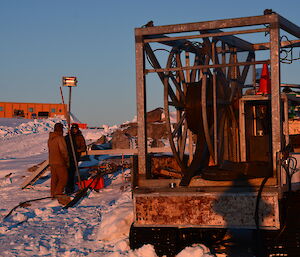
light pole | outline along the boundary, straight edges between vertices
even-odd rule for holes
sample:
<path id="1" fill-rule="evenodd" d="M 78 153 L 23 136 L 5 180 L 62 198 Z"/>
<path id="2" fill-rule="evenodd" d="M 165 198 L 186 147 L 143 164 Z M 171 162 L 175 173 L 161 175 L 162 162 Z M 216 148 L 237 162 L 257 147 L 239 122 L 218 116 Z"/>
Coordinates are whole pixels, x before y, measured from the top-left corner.
<path id="1" fill-rule="evenodd" d="M 69 99 L 68 110 L 67 121 L 68 125 L 68 129 L 70 129 L 70 122 L 71 106 L 71 102 L 72 88 L 77 86 L 77 77 L 63 77 L 62 80 L 62 85 L 68 87 L 69 87 Z"/>
<path id="2" fill-rule="evenodd" d="M 78 161 L 76 157 L 76 153 L 75 152 L 73 139 L 71 135 L 70 126 L 71 121 L 70 117 L 71 111 L 71 104 L 72 88 L 77 86 L 77 77 L 63 77 L 62 80 L 62 85 L 66 87 L 69 87 L 69 97 L 68 112 L 67 117 L 68 129 L 68 133 L 71 146 L 72 153 L 75 166 L 79 184 L 80 187 L 81 185 L 81 180 L 79 171 L 78 166 Z"/>

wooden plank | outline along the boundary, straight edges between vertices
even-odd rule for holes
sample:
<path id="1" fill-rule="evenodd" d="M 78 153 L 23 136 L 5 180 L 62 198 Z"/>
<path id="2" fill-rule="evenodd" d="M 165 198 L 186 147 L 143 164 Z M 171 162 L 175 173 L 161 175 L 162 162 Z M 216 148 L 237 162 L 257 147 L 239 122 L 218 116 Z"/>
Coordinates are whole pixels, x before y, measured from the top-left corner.
<path id="1" fill-rule="evenodd" d="M 153 172 L 154 175 L 158 175 L 174 178 L 180 178 L 180 179 L 182 178 L 182 174 L 175 171 L 165 169 L 161 168 L 163 169 L 155 170 L 157 171 Z"/>
<path id="2" fill-rule="evenodd" d="M 93 150 L 87 151 L 87 155 L 126 155 L 134 155 L 138 153 L 138 149 L 110 149 L 106 150 Z M 162 147 L 158 148 L 148 148 L 148 153 L 172 153 L 172 151 L 170 147 Z"/>
<path id="3" fill-rule="evenodd" d="M 23 189 L 30 185 L 34 184 L 44 173 L 49 165 L 49 161 L 47 160 L 45 160 L 38 168 L 35 172 L 23 182 L 21 186 L 22 188 Z"/>

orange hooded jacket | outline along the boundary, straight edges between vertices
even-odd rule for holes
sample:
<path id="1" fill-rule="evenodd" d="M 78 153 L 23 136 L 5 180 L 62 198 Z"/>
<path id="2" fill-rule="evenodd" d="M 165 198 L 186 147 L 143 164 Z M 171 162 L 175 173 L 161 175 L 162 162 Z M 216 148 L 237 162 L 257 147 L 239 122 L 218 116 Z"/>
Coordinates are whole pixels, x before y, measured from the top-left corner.
<path id="1" fill-rule="evenodd" d="M 61 165 L 67 167 L 69 166 L 69 160 L 67 148 L 65 140 L 62 134 L 61 134 L 57 132 L 50 132 L 49 135 L 48 143 L 49 157 L 49 164 L 52 165 Z"/>

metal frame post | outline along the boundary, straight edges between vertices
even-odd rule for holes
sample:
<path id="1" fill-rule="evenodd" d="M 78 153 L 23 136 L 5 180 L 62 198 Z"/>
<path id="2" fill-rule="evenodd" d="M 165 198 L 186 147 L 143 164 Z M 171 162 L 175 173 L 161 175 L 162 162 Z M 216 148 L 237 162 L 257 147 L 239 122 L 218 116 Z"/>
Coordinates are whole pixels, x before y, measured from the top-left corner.
<path id="1" fill-rule="evenodd" d="M 146 122 L 146 82 L 144 73 L 145 63 L 144 49 L 143 44 L 143 40 L 142 36 L 136 36 L 136 43 L 135 47 L 136 55 L 136 85 L 137 111 L 138 133 L 138 174 L 146 174 L 147 164 L 146 166 L 147 146 Z"/>
<path id="2" fill-rule="evenodd" d="M 281 108 L 280 89 L 280 33 L 280 29 L 278 21 L 278 16 L 274 14 L 274 21 L 270 25 L 271 30 L 270 31 L 270 53 L 271 75 L 271 84 L 272 82 L 271 91 L 271 107 L 272 113 L 271 117 L 272 127 L 272 151 L 273 169 L 274 175 L 276 171 L 276 155 L 281 149 L 282 122 Z"/>

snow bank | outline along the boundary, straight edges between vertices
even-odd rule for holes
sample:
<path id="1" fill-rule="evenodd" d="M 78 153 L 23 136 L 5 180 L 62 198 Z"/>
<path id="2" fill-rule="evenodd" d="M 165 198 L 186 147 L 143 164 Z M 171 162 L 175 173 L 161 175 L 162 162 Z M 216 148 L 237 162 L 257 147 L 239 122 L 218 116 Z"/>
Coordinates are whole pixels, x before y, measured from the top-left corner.
<path id="1" fill-rule="evenodd" d="M 23 134 L 21 135 L 28 134 L 46 132 L 53 130 L 54 125 L 56 122 L 60 122 L 66 125 L 66 121 L 58 118 L 40 119 L 29 120 L 27 119 L 16 119 L 0 118 L 0 137 L 11 137 L 13 136 Z"/>
<path id="2" fill-rule="evenodd" d="M 88 256 L 93 257 L 105 256 L 114 257 L 157 257 L 153 245 L 145 245 L 139 249 L 133 250 L 129 249 L 129 230 L 133 220 L 133 207 L 130 183 L 125 181 L 123 177 L 131 174 L 129 169 L 122 174 L 121 172 L 105 177 L 107 187 L 103 188 L 99 193 L 92 191 L 74 207 L 63 210 L 56 200 L 48 199 L 33 202 L 28 205 L 16 209 L 7 219 L 2 219 L 19 203 L 31 199 L 45 197 L 50 195 L 50 178 L 47 174 L 30 188 L 21 191 L 20 185 L 31 173 L 27 172 L 27 168 L 39 163 L 46 159 L 48 154 L 47 143 L 49 133 L 58 119 L 32 120 L 6 119 L 0 118 L 0 196 L 1 200 L 0 211 L 0 255 L 8 257 L 19 256 L 35 256 L 78 257 Z M 178 256 L 206 257 L 211 256 L 208 249 L 202 245 L 197 245 L 184 249 Z M 98 139 L 101 135 L 110 133 L 119 126 L 108 127 L 104 125 L 102 130 L 87 129 L 83 131 L 86 140 Z"/>
<path id="3" fill-rule="evenodd" d="M 146 245 L 145 245 L 139 249 L 134 250 L 136 251 L 130 252 L 128 256 L 131 257 L 157 257 L 157 255 L 153 246 L 148 244 Z"/>
<path id="4" fill-rule="evenodd" d="M 0 118 L 0 152 L 1 154 L 0 159 L 4 160 L 16 158 L 22 158 L 32 156 L 40 155 L 44 155 L 46 160 L 48 151 L 47 144 L 48 137 L 50 131 L 53 131 L 54 125 L 55 123 L 60 122 L 64 124 L 65 128 L 65 135 L 67 131 L 67 125 L 66 121 L 59 118 L 39 119 L 32 120 L 28 119 L 16 119 Z M 81 130 L 86 140 L 87 144 L 95 141 L 103 135 L 111 134 L 118 126 L 114 126 L 110 127 L 103 124 L 104 128 L 103 130 L 87 129 Z"/>
<path id="5" fill-rule="evenodd" d="M 210 251 L 205 245 L 199 244 L 194 244 L 193 246 L 187 247 L 178 254 L 177 253 L 177 257 L 211 257 L 216 256 L 211 254 L 210 255 Z"/>
<path id="6" fill-rule="evenodd" d="M 97 239 L 101 241 L 107 241 L 105 242 L 123 239 L 127 238 L 129 234 L 130 227 L 133 221 L 133 206 L 131 202 L 125 202 L 118 205 L 113 209 L 103 215 L 103 219 L 99 228 L 97 235 Z"/>

